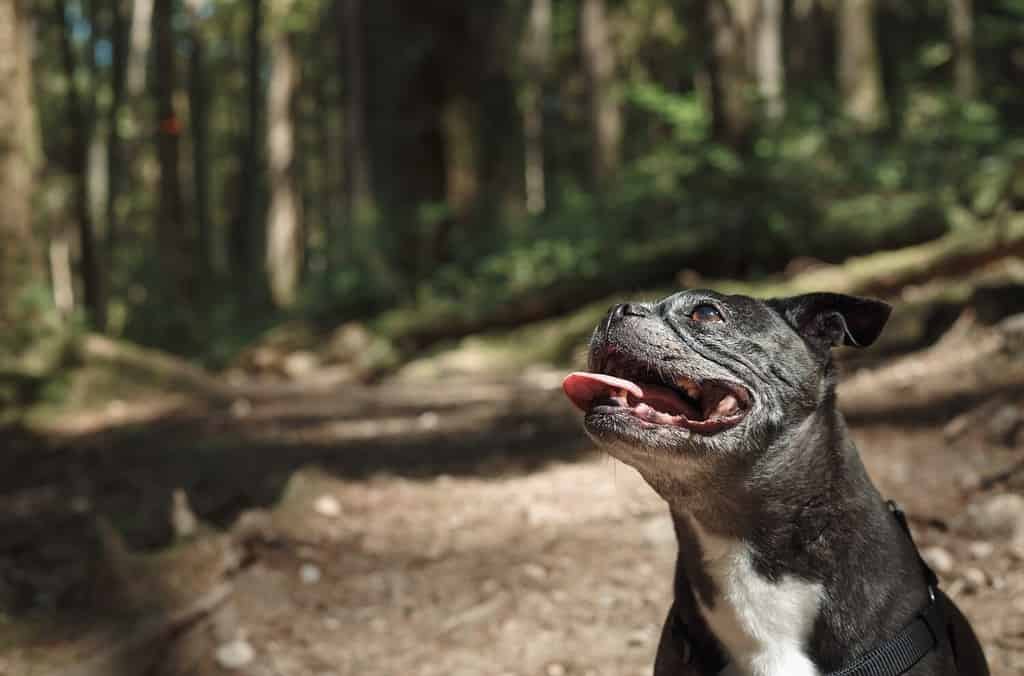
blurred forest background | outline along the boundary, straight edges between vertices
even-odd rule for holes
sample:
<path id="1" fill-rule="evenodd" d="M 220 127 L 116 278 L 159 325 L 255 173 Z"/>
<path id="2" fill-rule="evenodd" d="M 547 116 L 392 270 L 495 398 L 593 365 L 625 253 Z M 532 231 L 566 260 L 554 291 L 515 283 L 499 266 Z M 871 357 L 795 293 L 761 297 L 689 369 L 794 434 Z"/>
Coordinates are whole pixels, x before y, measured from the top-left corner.
<path id="1" fill-rule="evenodd" d="M 796 257 L 830 262 L 971 229 L 1024 200 L 1024 96 L 1024 4 L 1016 0 L 766 0 L 701 2 L 685 0 L 512 0 L 488 3 L 337 0 L 5 0 L 0 51 L 5 54 L 2 99 L 3 272 L 0 282 L 4 342 L 18 350 L 56 327 L 100 331 L 223 367 L 267 327 L 298 316 L 328 327 L 353 318 L 373 318 L 375 331 L 405 347 L 549 316 L 617 290 L 670 284 L 683 269 L 718 278 L 754 278 L 782 271 Z"/>
<path id="2" fill-rule="evenodd" d="M 595 454 L 558 385 L 610 303 L 700 286 L 764 296 L 825 290 L 883 297 L 897 309 L 873 349 L 841 351 L 840 403 L 881 492 L 905 505 L 924 555 L 974 622 L 998 676 L 1024 672 L 1024 0 L 0 0 L 0 676 L 213 676 L 233 669 L 248 676 L 636 676 L 648 674 L 670 591 L 676 543 L 664 506 L 634 474 Z"/>

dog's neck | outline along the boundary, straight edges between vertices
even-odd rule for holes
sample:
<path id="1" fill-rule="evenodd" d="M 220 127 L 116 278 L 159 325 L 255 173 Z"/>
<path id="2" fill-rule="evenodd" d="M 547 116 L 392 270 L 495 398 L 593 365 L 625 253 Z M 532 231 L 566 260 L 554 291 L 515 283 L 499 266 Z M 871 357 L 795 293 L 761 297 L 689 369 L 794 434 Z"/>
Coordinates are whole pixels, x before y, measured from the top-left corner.
<path id="1" fill-rule="evenodd" d="M 920 577 L 904 535 L 894 530 L 894 521 L 867 475 L 840 415 L 831 407 L 820 409 L 789 433 L 779 435 L 756 462 L 729 478 L 728 485 L 712 480 L 704 494 L 662 494 L 669 503 L 680 544 L 678 577 L 690 585 L 696 606 L 730 658 L 732 673 L 754 676 L 812 676 L 818 674 L 815 664 L 835 669 L 850 653 L 864 650 L 897 629 L 924 600 L 927 589 L 920 585 L 920 594 L 886 605 L 871 598 L 885 598 L 888 591 Z"/>

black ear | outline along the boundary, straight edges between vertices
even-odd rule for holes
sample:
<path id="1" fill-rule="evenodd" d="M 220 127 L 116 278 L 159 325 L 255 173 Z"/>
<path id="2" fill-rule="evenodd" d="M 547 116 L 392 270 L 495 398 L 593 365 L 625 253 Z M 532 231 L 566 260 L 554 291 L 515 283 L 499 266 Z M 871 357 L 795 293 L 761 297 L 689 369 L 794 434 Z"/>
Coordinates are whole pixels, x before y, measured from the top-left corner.
<path id="1" fill-rule="evenodd" d="M 768 300 L 768 304 L 781 314 L 794 329 L 809 341 L 827 348 L 842 345 L 858 347 L 867 347 L 877 339 L 891 314 L 892 307 L 884 302 L 872 299 L 833 293 L 812 293 L 797 296 Z"/>

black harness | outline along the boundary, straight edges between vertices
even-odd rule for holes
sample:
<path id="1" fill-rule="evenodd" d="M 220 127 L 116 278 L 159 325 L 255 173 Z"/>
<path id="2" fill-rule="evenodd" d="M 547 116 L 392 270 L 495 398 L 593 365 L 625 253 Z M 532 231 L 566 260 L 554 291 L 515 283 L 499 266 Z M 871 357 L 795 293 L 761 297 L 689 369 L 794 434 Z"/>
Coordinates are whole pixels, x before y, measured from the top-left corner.
<path id="1" fill-rule="evenodd" d="M 829 672 L 828 676 L 899 676 L 905 673 L 949 638 L 947 633 L 942 600 L 938 591 L 938 578 L 921 556 L 912 538 L 905 514 L 891 499 L 887 505 L 911 542 L 924 574 L 928 588 L 929 602 L 917 615 L 892 638 L 877 645 L 838 671 Z M 720 673 L 729 663 L 719 649 L 698 655 L 691 648 L 685 625 L 676 612 L 671 612 L 669 629 L 676 645 L 682 648 L 684 663 L 699 662 L 704 670 L 713 673 Z"/>

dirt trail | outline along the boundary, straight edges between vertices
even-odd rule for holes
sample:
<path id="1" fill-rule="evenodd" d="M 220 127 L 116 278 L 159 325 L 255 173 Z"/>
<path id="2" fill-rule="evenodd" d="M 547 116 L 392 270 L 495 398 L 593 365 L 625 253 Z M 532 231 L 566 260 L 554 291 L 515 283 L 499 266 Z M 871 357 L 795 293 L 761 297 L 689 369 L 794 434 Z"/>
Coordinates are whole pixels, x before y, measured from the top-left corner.
<path id="1" fill-rule="evenodd" d="M 4 514 L 0 598 L 19 611 L 0 626 L 0 674 L 203 676 L 226 673 L 225 664 L 251 676 L 536 675 L 648 675 L 666 602 L 676 542 L 661 502 L 632 471 L 591 450 L 558 389 L 561 371 L 539 367 L 517 378 L 392 382 L 373 388 L 303 392 L 299 387 L 210 408 L 186 408 L 146 425 L 53 439 L 12 436 L 0 481 L 0 514 Z M 977 624 L 996 675 L 1024 674 L 1024 515 L 1011 513 L 1023 493 L 1024 365 L 1011 333 L 967 327 L 930 350 L 848 378 L 841 395 L 869 470 L 884 493 L 906 505 L 920 543 L 942 570 L 943 584 Z M 200 534 L 169 549 L 175 520 L 195 514 Z M 230 591 L 192 616 L 178 612 L 223 585 Z M 143 618 L 164 618 L 154 633 L 135 645 Z M 170 509 L 175 488 L 187 494 L 192 512 Z M 111 519 L 125 540 L 97 524 L 97 515 Z"/>

